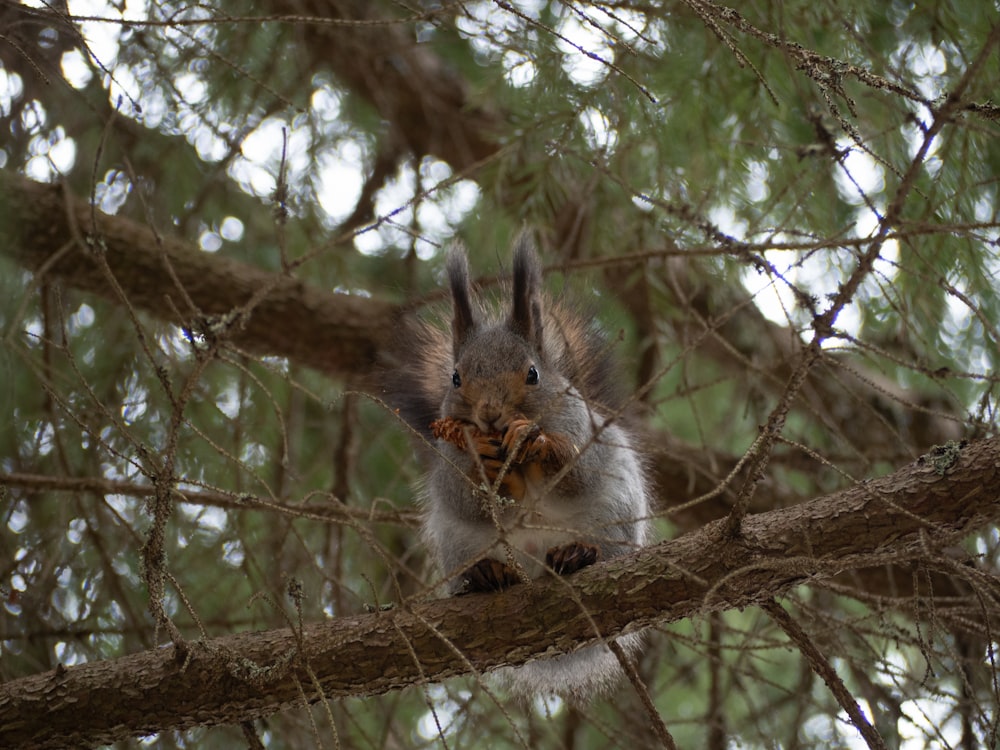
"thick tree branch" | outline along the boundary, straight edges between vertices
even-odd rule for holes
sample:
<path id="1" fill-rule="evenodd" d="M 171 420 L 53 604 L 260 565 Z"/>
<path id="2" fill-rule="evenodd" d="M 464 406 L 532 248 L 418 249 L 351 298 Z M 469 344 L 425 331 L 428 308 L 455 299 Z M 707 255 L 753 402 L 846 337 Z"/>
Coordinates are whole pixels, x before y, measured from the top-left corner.
<path id="1" fill-rule="evenodd" d="M 794 507 L 747 517 L 739 538 L 726 539 L 721 521 L 679 538 L 585 570 L 570 579 L 545 580 L 500 593 L 402 605 L 391 611 L 310 625 L 300 635 L 288 630 L 238 634 L 195 644 L 184 655 L 171 648 L 57 670 L 0 685 L 0 745 L 30 747 L 89 745 L 171 728 L 242 721 L 275 712 L 299 702 L 299 684 L 312 702 L 318 699 L 306 670 L 317 678 L 327 697 L 376 694 L 430 680 L 521 662 L 545 653 L 570 651 L 596 636 L 614 637 L 624 631 L 767 601 L 796 585 L 827 578 L 843 571 L 927 557 L 937 549 L 1000 518 L 1000 437 L 964 447 L 950 446 L 890 475 Z"/>
<path id="2" fill-rule="evenodd" d="M 172 238 L 159 236 L 149 228 L 126 218 L 106 215 L 54 185 L 41 184 L 0 169 L 0 250 L 34 272 L 43 269 L 48 277 L 57 278 L 78 289 L 93 292 L 121 303 L 116 285 L 133 308 L 200 333 L 208 331 L 225 336 L 236 345 L 254 353 L 286 357 L 329 374 L 348 376 L 366 372 L 374 361 L 381 341 L 391 329 L 397 309 L 387 302 L 344 294 L 333 294 L 295 278 L 267 271 L 228 258 L 207 253 Z"/>
<path id="3" fill-rule="evenodd" d="M 271 0 L 262 7 L 276 14 L 331 19 L 331 24 L 304 25 L 299 28 L 304 48 L 310 50 L 315 63 L 308 68 L 313 71 L 328 65 L 346 87 L 368 102 L 393 130 L 395 139 L 406 144 L 417 157 L 432 154 L 449 163 L 455 171 L 461 171 L 496 153 L 504 122 L 496 112 L 472 101 L 467 83 L 425 45 L 419 44 L 409 27 L 381 13 L 380 5 L 366 0 L 340 0 L 321 2 L 314 0 Z"/>

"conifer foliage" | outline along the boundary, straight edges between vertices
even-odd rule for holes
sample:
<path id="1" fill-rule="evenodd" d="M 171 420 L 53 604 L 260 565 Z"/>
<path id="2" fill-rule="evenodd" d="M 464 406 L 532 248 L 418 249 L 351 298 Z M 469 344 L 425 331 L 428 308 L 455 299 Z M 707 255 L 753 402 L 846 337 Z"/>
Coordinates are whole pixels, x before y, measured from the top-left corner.
<path id="1" fill-rule="evenodd" d="M 709 0 L 666 2 L 307 0 L 117 3 L 0 1 L 0 746 L 459 748 L 818 747 L 965 748 L 998 746 L 1000 594 L 1000 214 L 1000 10 L 984 0 L 771 2 L 725 5 Z M 449 325 L 443 261 L 450 241 L 463 241 L 480 291 L 501 296 L 513 239 L 527 226 L 541 251 L 545 289 L 608 331 L 626 418 L 638 425 L 655 492 L 655 545 L 575 573 L 492 593 L 449 598 L 419 533 L 419 453 L 428 448 L 385 403 L 376 370 L 408 364 L 386 358 L 403 315 Z M 628 679 L 606 698 L 578 706 L 551 696 L 520 702 L 488 676 L 493 669 L 582 647 L 600 636 L 625 660 Z M 645 629 L 643 652 L 630 660 L 614 638 Z"/>

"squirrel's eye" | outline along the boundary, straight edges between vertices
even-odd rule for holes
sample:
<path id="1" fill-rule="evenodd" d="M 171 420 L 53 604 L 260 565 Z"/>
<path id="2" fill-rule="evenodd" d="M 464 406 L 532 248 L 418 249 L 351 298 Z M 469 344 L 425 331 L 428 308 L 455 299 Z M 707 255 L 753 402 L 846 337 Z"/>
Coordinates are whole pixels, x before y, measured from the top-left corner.
<path id="1" fill-rule="evenodd" d="M 535 366 L 530 366 L 527 373 L 526 382 L 527 385 L 537 385 L 539 381 L 539 374 Z"/>
<path id="2" fill-rule="evenodd" d="M 462 383 L 461 378 L 457 370 L 454 370 L 452 377 L 452 382 L 455 389 L 460 388 Z"/>

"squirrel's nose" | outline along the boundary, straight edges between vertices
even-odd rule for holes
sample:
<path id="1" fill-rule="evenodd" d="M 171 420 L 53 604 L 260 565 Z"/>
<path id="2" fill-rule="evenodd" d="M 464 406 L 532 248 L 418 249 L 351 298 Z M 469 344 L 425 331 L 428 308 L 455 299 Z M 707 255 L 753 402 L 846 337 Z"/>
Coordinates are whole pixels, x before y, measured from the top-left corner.
<path id="1" fill-rule="evenodd" d="M 491 403 L 485 403 L 480 405 L 478 412 L 478 416 L 481 428 L 486 432 L 499 432 L 499 425 L 502 415 L 502 411 L 499 405 Z"/>

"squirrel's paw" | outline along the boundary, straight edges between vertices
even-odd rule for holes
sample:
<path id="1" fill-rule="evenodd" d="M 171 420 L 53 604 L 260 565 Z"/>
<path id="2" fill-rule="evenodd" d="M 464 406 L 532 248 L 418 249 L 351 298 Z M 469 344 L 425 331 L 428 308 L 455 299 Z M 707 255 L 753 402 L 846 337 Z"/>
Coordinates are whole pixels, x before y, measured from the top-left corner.
<path id="1" fill-rule="evenodd" d="M 516 463 L 521 463 L 543 459 L 548 451 L 548 440 L 537 424 L 523 417 L 515 417 L 507 426 L 503 434 L 502 447 L 505 456 L 516 450 L 514 459 Z"/>
<path id="2" fill-rule="evenodd" d="M 464 572 L 462 577 L 465 581 L 465 585 L 461 593 L 470 593 L 498 591 L 520 583 L 521 579 L 516 570 L 503 562 L 488 557 L 480 560 Z"/>
<path id="3" fill-rule="evenodd" d="M 493 484 L 498 477 L 507 457 L 499 434 L 493 435 L 480 435 L 475 436 L 472 440 L 472 449 L 476 455 L 476 462 L 481 469 L 488 483 Z"/>
<path id="4" fill-rule="evenodd" d="M 477 463 L 477 470 L 481 472 L 481 478 L 489 485 L 493 487 L 499 476 L 500 480 L 498 491 L 501 496 L 507 497 L 518 501 L 523 499 L 526 489 L 524 477 L 519 470 L 512 466 L 501 476 L 501 472 L 506 461 L 506 453 L 499 436 L 480 435 L 473 438 L 473 448 L 478 456 Z"/>
<path id="5" fill-rule="evenodd" d="M 500 434 L 488 434 L 478 433 L 472 437 L 472 448 L 484 463 L 486 462 L 495 463 L 498 469 L 503 462 L 506 456 L 502 441 Z"/>
<path id="6" fill-rule="evenodd" d="M 570 542 L 570 543 L 550 548 L 546 554 L 546 565 L 556 573 L 560 575 L 568 575 L 597 562 L 600 556 L 600 550 L 597 546 L 582 542 Z"/>

